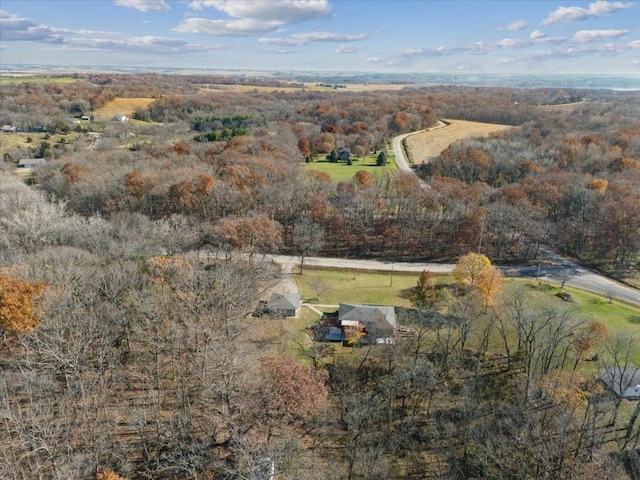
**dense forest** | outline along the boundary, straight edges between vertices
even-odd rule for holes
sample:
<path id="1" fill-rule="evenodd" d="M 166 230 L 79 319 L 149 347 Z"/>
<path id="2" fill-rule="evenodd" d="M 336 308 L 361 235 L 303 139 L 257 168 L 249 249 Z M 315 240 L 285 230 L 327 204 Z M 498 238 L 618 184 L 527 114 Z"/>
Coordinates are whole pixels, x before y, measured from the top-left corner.
<path id="1" fill-rule="evenodd" d="M 0 84 L 1 155 L 0 170 L 0 422 L 0 477 L 8 479 L 121 478 L 268 479 L 301 479 L 531 479 L 640 478 L 640 403 L 626 403 L 597 384 L 597 363 L 640 369 L 638 338 L 606 334 L 605 326 L 581 318 L 569 306 L 539 302 L 526 288 L 511 285 L 490 299 L 472 288 L 432 297 L 400 312 L 401 323 L 412 334 L 395 343 L 354 348 L 349 355 L 334 355 L 326 344 L 299 344 L 295 352 L 275 352 L 256 338 L 253 309 L 281 272 L 263 253 L 454 262 L 470 251 L 485 255 L 495 264 L 532 262 L 543 245 L 630 282 L 639 281 L 640 242 L 640 93 L 603 90 L 519 89 L 453 86 L 407 87 L 401 90 L 329 91 L 253 79 L 254 89 L 225 89 L 248 80 L 200 76 L 95 74 L 68 82 L 5 82 Z M 389 151 L 393 136 L 432 127 L 441 118 L 512 125 L 504 133 L 458 141 L 412 173 L 373 174 L 354 168 L 351 180 L 334 181 L 326 174 L 304 167 L 342 147 L 358 158 Z M 95 118 L 95 112 L 117 98 L 153 98 L 126 122 Z M 12 175 L 19 159 L 41 157 L 48 161 L 26 182 Z M 8 143 L 17 134 L 36 137 L 27 148 Z M 202 262 L 202 252 L 217 252 L 215 261 Z"/>

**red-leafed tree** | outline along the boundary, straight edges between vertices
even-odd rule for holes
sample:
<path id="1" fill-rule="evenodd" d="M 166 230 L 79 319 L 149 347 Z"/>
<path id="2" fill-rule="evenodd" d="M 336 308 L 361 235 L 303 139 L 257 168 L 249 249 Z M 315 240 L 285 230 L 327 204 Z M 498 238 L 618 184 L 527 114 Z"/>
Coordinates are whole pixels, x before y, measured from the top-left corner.
<path id="1" fill-rule="evenodd" d="M 281 357 L 271 357 L 264 359 L 262 368 L 263 378 L 263 404 L 265 411 L 265 415 L 279 423 L 305 422 L 311 419 L 327 401 L 329 392 L 326 382 L 328 378 L 328 372 L 323 369 L 315 369 L 310 366 L 303 366 L 297 363 L 290 357 L 285 355 Z"/>

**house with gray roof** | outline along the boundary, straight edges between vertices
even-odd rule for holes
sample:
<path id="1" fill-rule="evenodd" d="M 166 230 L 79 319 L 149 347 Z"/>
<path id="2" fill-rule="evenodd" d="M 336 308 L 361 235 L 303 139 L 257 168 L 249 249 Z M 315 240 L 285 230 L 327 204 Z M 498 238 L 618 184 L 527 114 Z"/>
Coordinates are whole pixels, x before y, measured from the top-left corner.
<path id="1" fill-rule="evenodd" d="M 640 366 L 635 368 L 631 367 L 619 368 L 621 367 L 606 367 L 601 374 L 600 379 L 606 386 L 610 390 L 618 396 L 630 400 L 640 399 Z"/>
<path id="2" fill-rule="evenodd" d="M 302 298 L 300 294 L 292 293 L 273 293 L 267 303 L 267 310 L 270 316 L 281 317 L 297 317 L 299 314 Z"/>
<path id="3" fill-rule="evenodd" d="M 325 314 L 322 319 L 319 339 L 326 341 L 347 341 L 345 330 L 351 328 L 362 329 L 364 336 L 360 339 L 360 343 L 368 344 L 393 343 L 394 333 L 398 326 L 394 307 L 390 306 L 358 304 L 341 303 L 337 312 Z"/>

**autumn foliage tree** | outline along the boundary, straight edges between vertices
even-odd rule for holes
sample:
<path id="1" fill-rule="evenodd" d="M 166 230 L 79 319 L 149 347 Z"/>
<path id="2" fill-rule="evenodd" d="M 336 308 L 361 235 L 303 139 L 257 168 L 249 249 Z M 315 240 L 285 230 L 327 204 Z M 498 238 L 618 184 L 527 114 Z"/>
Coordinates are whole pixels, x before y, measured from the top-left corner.
<path id="1" fill-rule="evenodd" d="M 461 257 L 453 271 L 453 276 L 459 289 L 466 292 L 475 291 L 479 294 L 485 305 L 492 305 L 497 295 L 501 291 L 502 285 L 502 274 L 498 269 L 492 266 L 490 260 L 485 255 L 474 253 L 470 253 Z"/>
<path id="2" fill-rule="evenodd" d="M 417 282 L 412 299 L 413 303 L 417 306 L 431 306 L 435 303 L 436 297 L 436 292 L 432 272 L 427 270 L 423 270 Z"/>
<path id="3" fill-rule="evenodd" d="M 328 399 L 329 390 L 326 384 L 328 373 L 325 369 L 315 369 L 310 366 L 303 366 L 297 363 L 289 356 L 284 355 L 280 357 L 271 357 L 264 359 L 262 369 L 265 395 L 263 396 L 267 414 L 275 419 L 289 423 L 309 420 Z"/>
<path id="4" fill-rule="evenodd" d="M 110 469 L 105 469 L 97 473 L 96 480 L 126 480 L 126 478 L 119 475 Z"/>
<path id="5" fill-rule="evenodd" d="M 0 275 L 0 328 L 5 334 L 10 333 L 23 333 L 32 331 L 39 324 L 39 319 L 35 312 L 35 299 L 43 293 L 44 286 L 41 284 L 32 284 L 24 281 L 16 277 Z"/>

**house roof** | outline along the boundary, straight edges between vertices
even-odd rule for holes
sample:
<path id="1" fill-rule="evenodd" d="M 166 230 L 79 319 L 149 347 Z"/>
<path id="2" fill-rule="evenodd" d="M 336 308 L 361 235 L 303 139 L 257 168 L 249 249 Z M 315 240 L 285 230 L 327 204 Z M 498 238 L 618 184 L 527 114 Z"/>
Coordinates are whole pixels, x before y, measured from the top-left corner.
<path id="1" fill-rule="evenodd" d="M 606 367 L 602 373 L 600 378 L 613 392 L 622 397 L 631 399 L 640 398 L 640 367 L 636 368 L 630 367 L 625 368 L 615 367 Z"/>
<path id="2" fill-rule="evenodd" d="M 30 168 L 43 165 L 46 164 L 46 160 L 43 158 L 34 158 L 32 159 L 20 159 L 18 163 L 18 168 Z"/>
<path id="3" fill-rule="evenodd" d="M 278 293 L 273 293 L 268 303 L 268 308 L 272 310 L 296 310 L 300 306 L 301 298 L 301 294 L 287 293 L 282 294 Z"/>
<path id="4" fill-rule="evenodd" d="M 387 329 L 391 328 L 396 329 L 397 323 L 394 307 L 390 306 L 370 305 L 350 304 L 342 303 L 339 307 L 339 318 L 341 322 L 345 321 L 357 321 L 365 324 L 365 326 L 374 324 L 379 328 Z"/>

